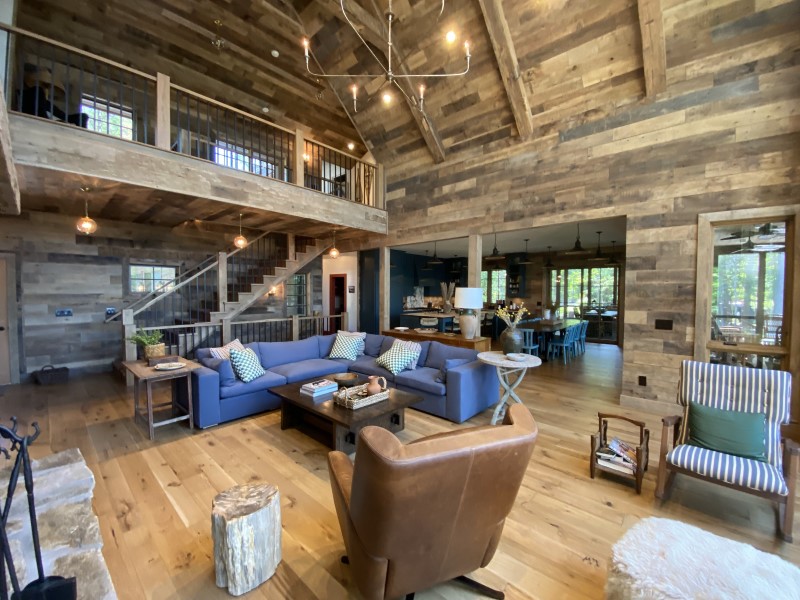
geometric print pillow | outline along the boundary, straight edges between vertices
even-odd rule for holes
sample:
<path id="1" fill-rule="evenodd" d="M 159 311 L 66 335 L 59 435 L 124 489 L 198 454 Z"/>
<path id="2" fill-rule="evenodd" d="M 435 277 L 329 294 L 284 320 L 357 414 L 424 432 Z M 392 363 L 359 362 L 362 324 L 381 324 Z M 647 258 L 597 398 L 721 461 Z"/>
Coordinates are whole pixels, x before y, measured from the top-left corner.
<path id="1" fill-rule="evenodd" d="M 228 360 L 230 357 L 230 351 L 235 349 L 236 350 L 242 351 L 245 349 L 241 342 L 237 339 L 234 340 L 225 345 L 221 347 L 209 349 L 212 357 L 219 359 Z"/>
<path id="2" fill-rule="evenodd" d="M 230 359 L 235 375 L 244 382 L 247 383 L 265 374 L 265 371 L 261 365 L 258 357 L 253 350 L 248 347 L 240 351 L 235 349 L 230 351 Z"/>
<path id="3" fill-rule="evenodd" d="M 416 369 L 419 356 L 421 352 L 421 345 L 417 342 L 402 340 L 398 340 L 394 343 L 399 343 L 404 345 L 411 351 L 415 353 L 415 357 L 412 361 L 408 367 L 411 371 L 412 370 Z"/>
<path id="4" fill-rule="evenodd" d="M 364 340 L 359 337 L 337 334 L 335 341 L 330 352 L 329 358 L 341 358 L 355 361 L 359 355 L 359 350 L 363 348 Z"/>
<path id="5" fill-rule="evenodd" d="M 353 332 L 342 330 L 337 331 L 337 336 L 345 336 L 354 337 L 360 340 L 361 343 L 359 349 L 358 356 L 363 356 L 365 348 L 365 344 L 366 332 Z"/>
<path id="6" fill-rule="evenodd" d="M 407 368 L 415 360 L 419 358 L 419 352 L 415 352 L 411 350 L 403 344 L 396 341 L 391 348 L 377 358 L 376 363 L 385 368 L 395 375 Z"/>

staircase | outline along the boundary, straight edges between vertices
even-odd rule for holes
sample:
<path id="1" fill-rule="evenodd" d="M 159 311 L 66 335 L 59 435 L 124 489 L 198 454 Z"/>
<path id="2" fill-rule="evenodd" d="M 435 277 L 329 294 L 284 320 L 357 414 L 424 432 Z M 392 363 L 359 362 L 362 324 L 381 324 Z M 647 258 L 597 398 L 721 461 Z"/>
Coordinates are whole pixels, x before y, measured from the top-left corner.
<path id="1" fill-rule="evenodd" d="M 288 236 L 285 248 L 277 244 L 278 234 L 266 232 L 250 242 L 246 248 L 212 256 L 195 267 L 108 318 L 107 322 L 122 317 L 126 340 L 138 329 L 162 331 L 168 354 L 191 357 L 196 349 L 218 345 L 230 339 L 231 321 L 258 300 L 317 258 L 327 247 L 328 241 Z M 126 360 L 136 359 L 136 346 L 126 341 Z"/>

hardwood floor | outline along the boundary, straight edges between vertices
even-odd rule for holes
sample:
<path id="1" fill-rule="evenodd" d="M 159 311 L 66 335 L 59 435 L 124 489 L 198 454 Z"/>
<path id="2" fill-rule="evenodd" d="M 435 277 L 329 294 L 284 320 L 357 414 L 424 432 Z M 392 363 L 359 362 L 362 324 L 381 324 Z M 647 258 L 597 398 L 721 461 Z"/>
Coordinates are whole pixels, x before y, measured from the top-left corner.
<path id="1" fill-rule="evenodd" d="M 44 431 L 30 451 L 37 457 L 75 446 L 79 447 L 96 476 L 95 509 L 100 519 L 106 559 L 120 599 L 158 598 L 204 599 L 229 598 L 226 591 L 215 588 L 210 527 L 210 501 L 219 491 L 241 482 L 264 481 L 277 484 L 281 495 L 283 530 L 283 560 L 274 577 L 245 598 L 357 598 L 347 566 L 339 564 L 343 544 L 332 501 L 326 464 L 327 449 L 296 430 L 281 431 L 278 411 L 193 433 L 181 424 L 158 429 L 155 442 L 148 441 L 146 430 L 132 421 L 132 400 L 123 382 L 109 374 L 78 379 L 62 386 L 44 387 L 29 385 L 9 387 L 1 400 L 3 416 L 19 415 L 23 426 L 37 419 Z M 783 544 L 774 536 L 775 518 L 771 503 L 679 475 L 670 501 L 661 506 L 653 496 L 660 439 L 660 417 L 618 408 L 618 399 L 622 354 L 616 346 L 589 344 L 588 353 L 567 367 L 552 361 L 528 372 L 519 393 L 540 425 L 539 441 L 496 556 L 488 568 L 475 573 L 476 580 L 505 589 L 508 600 L 527 598 L 602 598 L 612 544 L 640 518 L 655 515 L 681 520 L 800 563 L 800 544 Z M 597 411 L 620 413 L 646 420 L 651 432 L 651 462 L 640 497 L 629 483 L 603 474 L 593 481 L 588 474 L 589 435 L 597 428 Z M 407 441 L 455 427 L 446 421 L 409 409 L 401 439 Z M 417 595 L 422 600 L 480 597 L 456 584 L 445 584 Z M 488 423 L 492 411 L 486 411 L 465 426 Z"/>

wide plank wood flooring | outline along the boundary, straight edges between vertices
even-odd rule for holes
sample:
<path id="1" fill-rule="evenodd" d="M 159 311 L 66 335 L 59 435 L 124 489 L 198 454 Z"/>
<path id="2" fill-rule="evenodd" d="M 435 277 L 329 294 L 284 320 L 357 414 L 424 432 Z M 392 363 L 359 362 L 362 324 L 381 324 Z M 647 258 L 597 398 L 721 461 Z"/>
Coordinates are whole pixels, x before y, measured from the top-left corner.
<path id="1" fill-rule="evenodd" d="M 295 430 L 280 431 L 279 411 L 192 433 L 182 424 L 157 429 L 155 442 L 148 441 L 146 431 L 132 420 L 132 399 L 122 380 L 110 374 L 78 378 L 62 386 L 42 387 L 27 385 L 8 387 L 2 400 L 2 418 L 17 414 L 24 426 L 36 419 L 44 429 L 41 438 L 30 448 L 35 457 L 78 446 L 96 476 L 94 507 L 100 519 L 106 560 L 120 599 L 220 599 L 230 597 L 214 585 L 209 505 L 218 492 L 241 482 L 264 481 L 277 484 L 281 495 L 283 531 L 283 560 L 273 578 L 245 598 L 339 599 L 357 597 L 348 568 L 338 561 L 344 550 L 330 492 L 325 447 Z M 618 408 L 621 352 L 616 346 L 589 344 L 588 353 L 566 367 L 555 361 L 529 371 L 520 394 L 540 425 L 539 441 L 497 553 L 489 567 L 473 574 L 480 581 L 504 589 L 509 600 L 536 598 L 603 598 L 612 544 L 640 518 L 655 515 L 681 520 L 800 563 L 800 544 L 783 544 L 774 536 L 775 516 L 771 503 L 678 475 L 671 500 L 662 505 L 653 496 L 660 439 L 660 417 Z M 589 435 L 597 428 L 597 411 L 620 413 L 646 420 L 651 431 L 651 461 L 641 496 L 626 482 L 603 474 L 593 481 L 588 474 Z M 408 441 L 458 426 L 410 409 L 400 439 Z M 416 595 L 421 599 L 479 598 L 456 584 L 445 584 Z M 464 426 L 487 424 L 491 411 L 487 411 Z"/>

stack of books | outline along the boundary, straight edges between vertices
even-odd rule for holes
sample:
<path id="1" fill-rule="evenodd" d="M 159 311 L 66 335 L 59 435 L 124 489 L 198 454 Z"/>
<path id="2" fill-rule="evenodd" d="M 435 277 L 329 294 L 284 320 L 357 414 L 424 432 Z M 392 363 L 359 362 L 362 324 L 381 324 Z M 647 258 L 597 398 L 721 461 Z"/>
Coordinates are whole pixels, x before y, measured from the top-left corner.
<path id="1" fill-rule="evenodd" d="M 636 458 L 636 449 L 632 446 L 616 437 L 609 441 L 608 445 L 601 448 L 596 452 L 597 464 L 622 473 L 628 474 L 632 474 L 636 472 L 637 465 Z"/>
<path id="2" fill-rule="evenodd" d="M 332 393 L 338 390 L 338 385 L 333 381 L 327 379 L 323 379 L 307 383 L 301 386 L 301 393 L 315 397 L 326 394 Z"/>

